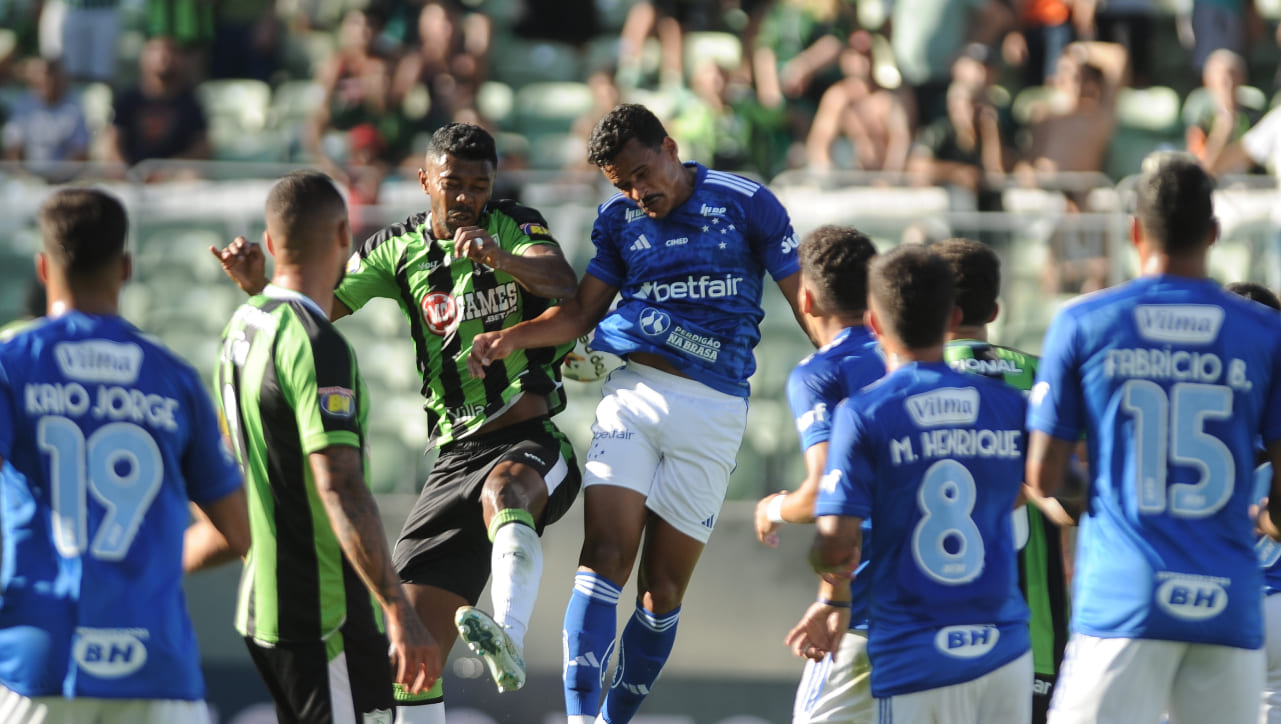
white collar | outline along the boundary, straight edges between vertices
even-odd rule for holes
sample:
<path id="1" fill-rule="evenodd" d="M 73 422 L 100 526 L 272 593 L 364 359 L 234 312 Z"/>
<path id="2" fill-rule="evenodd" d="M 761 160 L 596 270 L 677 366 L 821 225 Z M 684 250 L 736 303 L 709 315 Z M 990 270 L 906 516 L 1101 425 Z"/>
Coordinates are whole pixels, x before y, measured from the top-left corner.
<path id="1" fill-rule="evenodd" d="M 329 316 L 315 301 L 300 292 L 282 287 L 269 283 L 261 292 L 264 296 L 275 299 L 293 299 L 298 300 L 310 307 L 327 321 L 329 321 Z"/>

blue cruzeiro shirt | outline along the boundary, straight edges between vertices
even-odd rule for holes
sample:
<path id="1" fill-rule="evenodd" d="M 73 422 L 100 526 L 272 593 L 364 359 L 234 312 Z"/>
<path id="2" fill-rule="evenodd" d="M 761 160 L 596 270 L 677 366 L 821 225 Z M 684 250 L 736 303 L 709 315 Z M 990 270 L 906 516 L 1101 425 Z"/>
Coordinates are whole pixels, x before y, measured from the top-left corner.
<path id="1" fill-rule="evenodd" d="M 3 562 L 0 568 L 0 684 L 25 696 L 46 696 L 199 700 L 205 696 L 196 641 L 182 589 L 184 533 L 189 521 L 188 501 L 214 502 L 241 486 L 240 471 L 221 437 L 215 411 L 197 374 L 189 365 L 118 317 L 72 312 L 35 326 L 0 346 L 0 455 L 7 463 L 0 479 L 0 515 L 3 527 Z"/>
<path id="2" fill-rule="evenodd" d="M 842 400 L 882 377 L 885 371 L 883 356 L 875 337 L 868 328 L 861 326 L 843 329 L 833 341 L 803 359 L 790 374 L 787 385 L 787 395 L 800 437 L 802 451 L 830 439 L 832 414 Z M 870 579 L 863 575 L 872 557 L 872 521 L 867 517 L 862 524 L 862 560 L 851 586 L 852 602 L 850 629 L 867 630 Z"/>
<path id="3" fill-rule="evenodd" d="M 845 401 L 835 410 L 827 469 L 814 514 L 872 518 L 879 533 L 876 554 L 864 576 L 871 578 L 869 652 L 872 665 L 871 686 L 875 698 L 891 697 L 970 681 L 991 672 L 1030 651 L 1029 611 L 1020 591 L 1011 513 L 1023 479 L 1024 450 L 1022 429 L 1026 406 L 1022 393 L 1000 381 L 953 370 L 944 362 L 907 364 Z"/>
<path id="4" fill-rule="evenodd" d="M 698 163 L 687 163 L 697 171 L 692 197 L 661 219 L 651 219 L 636 204 L 619 193 L 602 204 L 591 235 L 597 252 L 585 271 L 621 291 L 620 302 L 597 326 L 592 347 L 622 356 L 635 352 L 658 353 L 689 377 L 719 391 L 741 397 L 749 397 L 748 379 L 756 368 L 752 350 L 759 341 L 764 271 L 777 282 L 799 271 L 796 249 L 799 243 L 786 211 L 766 187 L 737 175 L 710 170 Z"/>
<path id="5" fill-rule="evenodd" d="M 1276 376 L 1281 360 L 1281 321 L 1272 310 L 1223 291 L 1211 280 L 1163 276 L 1145 278 L 1085 298 L 1063 310 L 1051 324 L 1030 402 L 1028 427 L 1071 441 L 1086 433 L 1092 479 L 1078 539 L 1072 630 L 1096 637 L 1142 638 L 1205 643 L 1255 649 L 1263 644 L 1260 598 L 1263 583 L 1249 514 L 1257 440 L 1281 440 L 1281 387 Z"/>

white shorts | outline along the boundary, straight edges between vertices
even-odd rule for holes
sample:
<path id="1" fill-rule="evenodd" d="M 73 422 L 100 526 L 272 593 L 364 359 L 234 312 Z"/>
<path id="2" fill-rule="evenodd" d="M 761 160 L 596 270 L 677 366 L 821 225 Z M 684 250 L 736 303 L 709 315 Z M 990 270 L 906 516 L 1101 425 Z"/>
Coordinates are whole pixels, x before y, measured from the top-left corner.
<path id="1" fill-rule="evenodd" d="M 1253 724 L 1259 718 L 1259 704 L 1264 676 L 1264 651 L 1215 645 L 1144 639 L 1104 638 L 1073 634 L 1069 641 L 1049 711 L 1049 724 L 1158 724 L 1168 711 L 1170 724 Z"/>
<path id="2" fill-rule="evenodd" d="M 207 706 L 203 701 L 141 699 L 115 699 L 87 698 L 67 699 L 59 697 L 26 697 L 0 685 L 0 722 L 7 724 L 207 724 L 211 721 Z"/>
<path id="3" fill-rule="evenodd" d="M 704 384 L 630 361 L 610 374 L 604 385 L 593 428 L 593 441 L 586 457 L 583 487 L 606 485 L 625 487 L 647 496 L 647 508 L 681 532 L 705 544 L 710 537 L 725 496 L 746 425 L 748 400 L 716 391 Z"/>
<path id="4" fill-rule="evenodd" d="M 934 724 L 1026 724 L 1031 721 L 1033 668 L 1032 655 L 1030 650 L 1023 655 L 993 671 L 970 681 L 908 694 L 876 699 L 878 710 L 877 724 L 915 724 L 919 722 L 930 722 Z"/>
<path id="5" fill-rule="evenodd" d="M 1265 597 L 1264 602 L 1265 644 L 1266 674 L 1261 709 L 1258 720 L 1262 724 L 1281 724 L 1281 594 L 1273 594 Z"/>
<path id="6" fill-rule="evenodd" d="M 844 635 L 835 656 L 829 655 L 818 661 L 808 660 L 796 694 L 792 724 L 874 724 L 876 719 L 876 705 L 871 693 L 870 682 L 871 664 L 867 652 L 867 633 L 851 631 Z"/>

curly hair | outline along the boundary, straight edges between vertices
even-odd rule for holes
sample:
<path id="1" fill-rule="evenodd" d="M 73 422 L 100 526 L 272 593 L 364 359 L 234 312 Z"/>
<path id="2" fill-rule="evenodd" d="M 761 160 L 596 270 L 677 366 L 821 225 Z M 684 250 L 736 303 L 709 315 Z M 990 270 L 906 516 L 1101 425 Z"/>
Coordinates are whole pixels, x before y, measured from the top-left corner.
<path id="1" fill-rule="evenodd" d="M 979 242 L 964 238 L 951 238 L 932 245 L 927 249 L 943 258 L 952 269 L 955 281 L 956 304 L 962 311 L 962 324 L 968 326 L 983 325 L 990 321 L 995 313 L 1000 287 L 1000 259 L 991 248 Z"/>
<path id="2" fill-rule="evenodd" d="M 813 285 L 822 305 L 847 314 L 861 314 L 867 306 L 867 278 L 868 262 L 877 254 L 874 245 L 866 235 L 854 228 L 847 226 L 825 225 L 816 229 L 803 239 L 797 250 L 802 273 Z"/>
<path id="3" fill-rule="evenodd" d="M 488 161 L 496 167 L 498 163 L 496 144 L 492 135 L 482 127 L 471 123 L 452 122 L 443 126 L 433 133 L 426 152 L 430 159 L 446 154 L 465 160 L 480 161 Z"/>
<path id="4" fill-rule="evenodd" d="M 588 144 L 588 160 L 598 167 L 610 166 L 628 142 L 634 139 L 649 148 L 657 150 L 668 135 L 660 120 L 645 106 L 637 104 L 622 104 L 615 107 L 598 121 L 592 131 Z"/>

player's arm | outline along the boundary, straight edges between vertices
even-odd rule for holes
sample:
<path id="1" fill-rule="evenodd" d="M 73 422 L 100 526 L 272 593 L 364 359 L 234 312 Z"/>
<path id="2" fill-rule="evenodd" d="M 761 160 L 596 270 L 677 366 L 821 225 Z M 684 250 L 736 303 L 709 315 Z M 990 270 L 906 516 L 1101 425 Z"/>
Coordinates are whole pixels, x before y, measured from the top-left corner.
<path id="1" fill-rule="evenodd" d="M 861 550 L 862 518 L 845 515 L 822 515 L 816 519 L 816 532 L 809 556 L 809 560 L 815 572 L 834 585 L 840 586 L 841 581 L 847 582 L 852 579 L 861 559 Z"/>
<path id="2" fill-rule="evenodd" d="M 1276 472 L 1281 469 L 1281 439 L 1266 444 L 1266 454 L 1272 465 L 1273 475 L 1266 507 L 1262 507 L 1256 518 L 1256 526 L 1258 530 L 1272 539 L 1281 541 L 1281 530 L 1275 521 L 1281 521 L 1281 479 Z"/>
<path id="3" fill-rule="evenodd" d="M 395 680 L 416 693 L 426 690 L 440 675 L 442 664 L 440 648 L 419 620 L 396 575 L 375 500 L 364 480 L 362 459 L 359 448 L 346 445 L 331 445 L 308 455 L 308 461 L 315 480 L 316 488 L 343 553 L 386 613 L 387 633 L 392 645 Z"/>
<path id="4" fill-rule="evenodd" d="M 1076 441 L 1057 438 L 1039 430 L 1030 430 L 1029 437 L 1025 479 L 1030 495 L 1034 501 L 1040 498 L 1052 497 L 1062 488 Z"/>
<path id="5" fill-rule="evenodd" d="M 849 626 L 851 611 L 851 592 L 848 584 L 837 585 L 820 578 L 818 593 L 815 602 L 810 605 L 797 624 L 787 635 L 785 642 L 797 656 L 818 660 L 829 654 L 835 654 Z"/>
<path id="6" fill-rule="evenodd" d="M 462 227 L 455 232 L 455 248 L 459 250 L 459 254 L 489 267 L 509 274 L 530 293 L 543 298 L 556 299 L 568 297 L 574 294 L 578 282 L 577 277 L 558 246 L 550 244 L 533 244 L 519 253 L 508 252 L 482 227 Z"/>
<path id="7" fill-rule="evenodd" d="M 469 371 L 473 377 L 483 377 L 485 369 L 494 360 L 503 359 L 516 350 L 559 345 L 582 336 L 595 326 L 606 313 L 618 290 L 590 273 L 586 273 L 573 296 L 547 310 L 537 318 L 520 323 L 506 329 L 479 334 L 473 339 L 471 352 L 467 362 Z"/>
<path id="8" fill-rule="evenodd" d="M 260 245 L 249 241 L 242 236 L 238 236 L 227 247 L 220 249 L 210 245 L 209 250 L 219 261 L 225 273 L 250 297 L 262 292 L 269 282 L 265 269 L 265 256 Z M 336 296 L 329 311 L 330 320 L 334 321 L 350 314 L 352 310 Z"/>
<path id="9" fill-rule="evenodd" d="M 812 445 L 805 450 L 806 475 L 797 491 L 780 491 L 759 501 L 756 510 L 755 522 L 758 540 L 772 547 L 778 547 L 777 528 L 783 523 L 812 523 L 815 519 L 813 513 L 826 463 L 829 443 L 824 441 Z"/>
<path id="10" fill-rule="evenodd" d="M 240 486 L 233 492 L 214 501 L 190 505 L 193 522 L 187 529 L 184 536 L 183 569 L 186 574 L 225 564 L 241 558 L 249 551 L 251 537 L 245 490 Z"/>
<path id="11" fill-rule="evenodd" d="M 777 280 L 778 287 L 788 302 L 792 310 L 797 324 L 814 345 L 818 347 L 806 326 L 799 304 L 799 293 L 800 271 Z"/>

